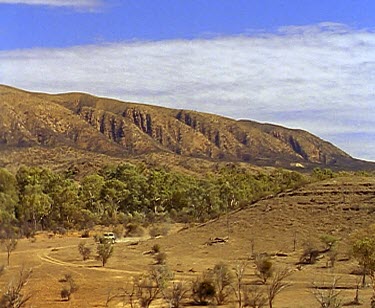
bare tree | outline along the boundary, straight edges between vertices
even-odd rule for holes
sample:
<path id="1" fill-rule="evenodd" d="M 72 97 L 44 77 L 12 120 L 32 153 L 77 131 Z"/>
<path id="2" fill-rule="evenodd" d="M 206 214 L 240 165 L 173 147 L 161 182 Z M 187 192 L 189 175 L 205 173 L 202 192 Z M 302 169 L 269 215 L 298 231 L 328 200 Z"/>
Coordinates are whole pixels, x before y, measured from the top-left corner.
<path id="1" fill-rule="evenodd" d="M 154 266 L 146 273 L 135 278 L 131 287 L 120 288 L 115 291 L 110 290 L 107 295 L 105 306 L 109 307 L 110 303 L 115 302 L 123 303 L 123 307 L 129 305 L 133 308 L 148 308 L 161 294 L 165 300 L 166 299 L 170 306 L 174 308 L 178 308 L 181 301 L 186 292 L 184 288 L 182 288 L 180 284 L 174 284 L 172 290 L 166 290 L 167 282 L 171 279 L 172 275 L 168 268 L 165 266 Z"/>
<path id="2" fill-rule="evenodd" d="M 105 303 L 105 307 L 109 307 L 110 303 L 116 300 L 118 300 L 121 302 L 123 302 L 123 306 L 127 305 L 126 304 L 126 301 L 129 296 L 130 293 L 124 288 L 121 288 L 116 291 L 118 292 L 113 292 L 113 290 L 112 289 L 108 290 L 106 301 Z"/>
<path id="3" fill-rule="evenodd" d="M 375 271 L 373 270 L 372 269 L 369 275 L 371 279 L 371 284 L 373 291 L 373 293 L 371 299 L 371 308 L 375 308 Z M 355 297 L 358 299 L 357 297 L 359 296 Z M 358 287 L 358 284 L 357 285 Z M 358 294 L 358 291 L 357 292 Z"/>
<path id="4" fill-rule="evenodd" d="M 289 277 L 291 274 L 291 270 L 287 268 L 283 268 L 285 269 L 280 269 L 274 272 L 274 275 L 267 288 L 267 295 L 269 306 L 269 308 L 272 308 L 275 297 L 286 288 L 290 286 L 290 283 L 286 282 L 285 279 Z"/>
<path id="5" fill-rule="evenodd" d="M 32 270 L 26 270 L 22 268 L 19 273 L 19 277 L 17 281 L 14 281 L 9 284 L 4 294 L 1 295 L 0 300 L 0 307 L 7 308 L 20 308 L 25 307 L 26 303 L 30 300 L 32 294 L 28 293 L 24 293 L 24 287 L 28 282 L 32 273 Z"/>
<path id="6" fill-rule="evenodd" d="M 296 250 L 297 242 L 297 233 L 298 232 L 294 231 L 293 236 L 293 252 L 297 251 Z"/>
<path id="7" fill-rule="evenodd" d="M 134 297 L 136 297 L 138 303 L 141 308 L 148 308 L 166 286 L 167 281 L 171 279 L 171 274 L 169 270 L 166 266 L 158 266 L 152 268 L 146 275 L 142 275 L 135 279 L 133 286 L 133 291 L 130 295 L 130 303 L 133 308 L 135 305 Z"/>
<path id="8" fill-rule="evenodd" d="M 361 284 L 361 279 L 357 279 L 356 284 L 356 289 L 355 296 L 352 302 L 350 302 L 350 304 L 355 305 L 361 305 L 361 303 L 359 299 L 359 291 Z M 375 287 L 374 283 L 375 283 L 373 276 L 374 275 L 370 275 L 372 281 L 373 295 L 371 299 L 373 300 L 374 298 L 374 293 Z"/>
<path id="9" fill-rule="evenodd" d="M 337 285 L 338 279 L 335 277 L 332 282 L 332 283 L 329 287 L 325 287 L 324 290 L 321 288 L 315 283 L 313 283 L 313 288 L 314 288 L 313 292 L 312 292 L 315 298 L 318 302 L 321 308 L 338 308 L 342 306 L 341 301 L 339 297 L 340 293 L 341 292 L 336 289 Z"/>
<path id="10" fill-rule="evenodd" d="M 338 255 L 338 251 L 336 249 L 332 248 L 328 251 L 327 255 L 328 257 L 327 263 L 327 267 L 329 267 L 333 268 L 335 265 L 336 260 Z"/>
<path id="11" fill-rule="evenodd" d="M 162 291 L 164 299 L 166 300 L 170 308 L 179 308 L 189 289 L 182 283 L 184 282 L 172 282 L 172 285 L 168 288 Z"/>
<path id="12" fill-rule="evenodd" d="M 216 292 L 215 293 L 215 297 L 218 305 L 220 305 L 224 304 L 227 300 L 231 292 L 230 291 L 230 287 L 233 281 L 233 275 L 228 267 L 225 263 L 221 262 L 217 264 L 216 264 L 213 269 L 210 273 L 211 274 L 213 283 L 215 287 Z"/>
<path id="13" fill-rule="evenodd" d="M 261 289 L 260 286 L 249 286 L 251 287 L 247 287 L 243 288 L 244 300 L 244 305 L 245 307 L 256 308 L 263 308 L 267 303 L 267 298 L 265 294 L 264 290 Z"/>
<path id="14" fill-rule="evenodd" d="M 320 253 L 319 249 L 315 246 L 317 245 L 311 241 L 305 241 L 303 245 L 303 252 L 300 258 L 299 262 L 303 264 L 312 264 L 316 263 L 318 257 Z"/>
<path id="15" fill-rule="evenodd" d="M 240 308 L 244 307 L 243 288 L 243 281 L 247 264 L 248 266 L 247 262 L 241 262 L 236 265 L 234 269 L 234 273 L 235 277 L 233 282 L 232 284 L 232 288 L 238 303 L 238 308 Z"/>

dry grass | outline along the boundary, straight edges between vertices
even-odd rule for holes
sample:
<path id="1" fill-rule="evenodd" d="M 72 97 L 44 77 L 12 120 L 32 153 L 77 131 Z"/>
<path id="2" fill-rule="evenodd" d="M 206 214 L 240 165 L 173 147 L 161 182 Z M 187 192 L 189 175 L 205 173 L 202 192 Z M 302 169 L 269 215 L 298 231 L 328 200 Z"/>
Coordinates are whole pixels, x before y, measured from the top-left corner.
<path id="1" fill-rule="evenodd" d="M 262 201 L 229 215 L 229 235 L 225 217 L 204 225 L 185 228 L 179 232 L 175 227 L 168 236 L 155 239 L 145 239 L 135 246 L 125 242 L 116 243 L 113 257 L 109 259 L 105 268 L 101 267 L 99 261 L 93 260 L 83 261 L 76 247 L 81 240 L 77 233 L 62 237 L 49 237 L 44 234 L 38 235 L 36 242 L 21 240 L 11 258 L 11 265 L 0 278 L 0 288 L 18 272 L 21 266 L 33 269 L 33 274 L 27 288 L 33 295 L 29 303 L 34 307 L 103 307 L 109 291 L 113 292 L 122 287 L 129 287 L 133 277 L 148 270 L 155 262 L 151 254 L 146 254 L 154 244 L 159 244 L 162 251 L 167 254 L 167 263 L 177 278 L 189 282 L 209 268 L 222 261 L 228 263 L 231 267 L 242 261 L 249 262 L 245 279 L 249 284 L 258 278 L 254 275 L 254 262 L 250 257 L 253 242 L 255 252 L 269 252 L 275 267 L 289 267 L 294 271 L 288 280 L 292 285 L 276 298 L 274 307 L 280 308 L 293 307 L 318 307 L 312 291 L 312 284 L 322 285 L 331 283 L 336 276 L 341 292 L 340 296 L 344 302 L 351 302 L 355 295 L 357 276 L 350 274 L 357 266 L 356 260 L 348 260 L 348 238 L 353 231 L 373 223 L 375 214 L 375 178 L 355 178 L 340 178 L 310 185 L 297 191 L 284 194 L 272 199 Z M 334 268 L 326 268 L 327 259 L 326 255 L 314 265 L 296 265 L 302 252 L 304 240 L 317 240 L 321 234 L 332 234 L 340 240 L 338 248 L 338 260 Z M 62 302 L 60 298 L 61 285 L 58 281 L 67 273 L 71 273 L 80 288 L 69 302 Z M 363 307 L 368 307 L 371 294 L 370 287 L 360 290 L 360 300 L 364 303 Z M 205 245 L 209 238 L 222 237 L 229 236 L 229 240 L 224 244 Z M 0 264 L 6 262 L 6 255 L 3 251 L 0 255 Z M 86 241 L 95 252 L 95 244 L 92 238 Z M 159 301 L 154 307 L 168 307 Z M 296 251 L 292 250 L 296 233 Z M 114 303 L 109 307 L 116 307 Z"/>

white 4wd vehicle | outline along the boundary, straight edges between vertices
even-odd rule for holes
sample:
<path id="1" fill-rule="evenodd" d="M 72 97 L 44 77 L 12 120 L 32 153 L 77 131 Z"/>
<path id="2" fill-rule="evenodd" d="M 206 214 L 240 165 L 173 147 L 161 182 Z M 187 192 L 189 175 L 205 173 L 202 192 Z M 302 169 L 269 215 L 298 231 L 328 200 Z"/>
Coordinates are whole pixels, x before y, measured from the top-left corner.
<path id="1" fill-rule="evenodd" d="M 101 237 L 102 242 L 109 242 L 113 244 L 116 242 L 116 237 L 114 233 L 112 232 L 107 232 L 103 234 L 102 239 Z"/>

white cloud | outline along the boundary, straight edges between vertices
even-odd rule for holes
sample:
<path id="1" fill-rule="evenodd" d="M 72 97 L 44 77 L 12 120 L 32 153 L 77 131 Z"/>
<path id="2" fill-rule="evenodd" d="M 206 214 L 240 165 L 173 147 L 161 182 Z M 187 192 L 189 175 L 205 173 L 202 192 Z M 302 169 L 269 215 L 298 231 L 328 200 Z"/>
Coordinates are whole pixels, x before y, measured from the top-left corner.
<path id="1" fill-rule="evenodd" d="M 115 44 L 83 46 L 64 49 L 33 49 L 0 52 L 0 83 L 32 90 L 51 92 L 82 91 L 100 95 L 176 108 L 182 108 L 217 113 L 236 118 L 245 118 L 303 128 L 335 142 L 354 156 L 375 160 L 374 145 L 363 144 L 360 151 L 348 146 L 355 131 L 357 136 L 375 136 L 375 87 L 375 32 L 368 30 L 353 30 L 343 25 L 326 23 L 304 27 L 287 27 L 274 34 L 257 34 L 248 36 L 220 37 L 211 39 L 179 40 L 148 42 L 127 42 Z M 349 138 L 344 143 L 343 133 Z M 339 134 L 341 138 L 333 138 Z"/>
<path id="2" fill-rule="evenodd" d="M 14 4 L 35 5 L 55 6 L 58 7 L 66 7 L 85 8 L 92 9 L 96 8 L 102 4 L 102 0 L 0 0 L 0 4 Z"/>

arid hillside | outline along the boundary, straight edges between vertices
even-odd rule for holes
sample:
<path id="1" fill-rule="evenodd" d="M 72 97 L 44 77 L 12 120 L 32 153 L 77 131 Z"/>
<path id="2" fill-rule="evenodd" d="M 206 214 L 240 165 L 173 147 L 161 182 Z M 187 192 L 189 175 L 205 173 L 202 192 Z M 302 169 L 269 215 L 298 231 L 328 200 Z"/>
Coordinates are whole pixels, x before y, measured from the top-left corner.
<path id="1" fill-rule="evenodd" d="M 0 141 L 2 152 L 0 159 L 1 165 L 37 162 L 40 156 L 44 156 L 46 161 L 56 156 L 52 152 L 64 152 L 70 154 L 55 161 L 57 165 L 80 159 L 91 163 L 94 157 L 98 157 L 98 161 L 145 157 L 151 154 L 160 156 L 160 160 L 166 154 L 186 158 L 194 158 L 215 161 L 245 162 L 261 166 L 291 167 L 296 166 L 308 168 L 317 166 L 338 169 L 374 169 L 375 164 L 354 159 L 333 145 L 305 131 L 288 129 L 283 127 L 244 120 L 239 121 L 219 116 L 191 111 L 170 109 L 149 105 L 129 103 L 77 93 L 54 95 L 31 93 L 5 86 L 0 86 Z"/>
<path id="2" fill-rule="evenodd" d="M 34 239 L 21 239 L 11 256 L 10 263 L 0 277 L 0 287 L 5 288 L 9 280 L 16 279 L 21 267 L 34 269 L 29 282 L 24 288 L 24 294 L 32 295 L 26 307 L 130 307 L 129 296 L 116 296 L 126 291 L 131 294 L 133 279 L 155 267 L 155 259 L 151 251 L 156 243 L 166 255 L 166 264 L 173 274 L 175 281 L 183 281 L 186 288 L 191 290 L 192 282 L 217 263 L 224 262 L 232 270 L 240 264 L 247 264 L 243 281 L 247 287 L 257 287 L 259 291 L 265 291 L 271 282 L 261 286 L 255 272 L 254 254 L 268 253 L 275 269 L 288 268 L 292 273 L 286 280 L 289 286 L 275 298 L 274 307 L 281 308 L 320 307 L 313 293 L 326 294 L 333 281 L 337 280 L 335 293 L 342 304 L 348 307 L 357 307 L 352 303 L 360 277 L 358 273 L 358 261 L 350 255 L 350 238 L 354 231 L 363 228 L 367 228 L 374 222 L 375 196 L 375 181 L 373 177 L 360 177 L 354 176 L 336 178 L 317 183 L 248 205 L 241 209 L 204 224 L 198 225 L 163 225 L 170 230 L 168 235 L 150 240 L 147 235 L 142 238 L 122 238 L 115 244 L 113 254 L 104 268 L 95 257 L 97 245 L 92 238 L 80 239 L 80 233 L 74 232 L 64 235 L 40 234 Z M 306 242 L 310 242 L 319 249 L 323 249 L 324 245 L 319 238 L 325 234 L 331 236 L 338 240 L 335 248 L 337 252 L 335 266 L 329 266 L 330 253 L 322 253 L 315 264 L 298 264 Z M 60 292 L 64 284 L 61 279 L 67 274 L 71 275 L 79 287 L 69 301 L 61 299 Z M 363 307 L 369 307 L 372 290 L 369 285 L 359 289 L 359 299 Z M 77 249 L 80 242 L 84 242 L 93 252 L 92 256 L 84 262 Z M 160 293 L 150 307 L 169 307 Z M 186 291 L 182 307 L 197 307 L 192 303 L 191 291 Z M 232 293 L 223 307 L 237 307 L 236 297 Z M 91 230 L 91 236 L 113 229 L 109 226 L 102 230 Z M 6 263 L 6 252 L 1 252 L 0 257 L 0 264 Z M 168 282 L 167 289 L 173 284 Z"/>

